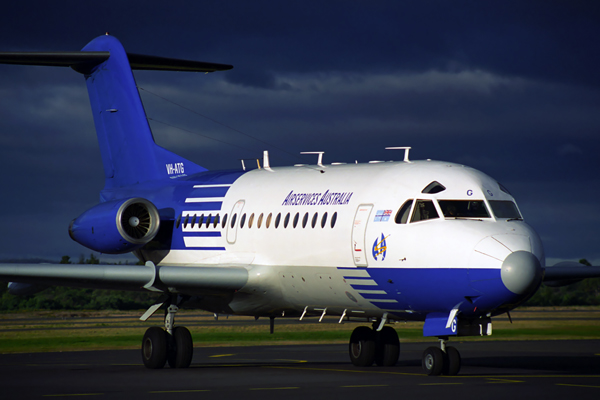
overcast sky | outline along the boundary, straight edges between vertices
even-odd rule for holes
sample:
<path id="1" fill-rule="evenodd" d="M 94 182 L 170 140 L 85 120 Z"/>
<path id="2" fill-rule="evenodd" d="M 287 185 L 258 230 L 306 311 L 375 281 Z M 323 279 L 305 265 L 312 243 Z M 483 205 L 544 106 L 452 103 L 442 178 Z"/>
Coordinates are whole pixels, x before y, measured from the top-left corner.
<path id="1" fill-rule="evenodd" d="M 411 158 L 444 160 L 473 166 L 498 180 L 513 193 L 527 222 L 542 236 L 550 266 L 558 260 L 586 258 L 600 266 L 600 2 L 590 1 L 255 1 L 96 1 L 20 1 L 3 5 L 0 17 L 0 51 L 75 51 L 107 31 L 120 40 L 128 52 L 232 64 L 233 71 L 208 74 L 139 71 L 135 75 L 157 143 L 209 169 L 238 169 L 240 158 L 258 157 L 268 148 L 273 166 L 315 161 L 297 154 L 302 151 L 325 151 L 325 162 L 384 160 L 402 156 L 384 151 L 385 146 L 412 146 Z M 83 76 L 68 68 L 0 65 L 0 259 L 40 257 L 59 260 L 65 254 L 75 258 L 91 252 L 68 238 L 68 222 L 98 202 L 98 194 L 103 185 L 103 171 Z M 270 146 L 236 132 L 254 136 Z M 204 136 L 236 145 L 227 145 Z"/>

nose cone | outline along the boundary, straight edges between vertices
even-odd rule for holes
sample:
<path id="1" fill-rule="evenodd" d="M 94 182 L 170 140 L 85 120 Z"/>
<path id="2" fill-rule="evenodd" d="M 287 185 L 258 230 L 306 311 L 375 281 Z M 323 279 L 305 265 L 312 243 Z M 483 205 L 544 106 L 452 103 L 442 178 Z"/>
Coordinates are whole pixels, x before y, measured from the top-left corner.
<path id="1" fill-rule="evenodd" d="M 512 292 L 519 295 L 529 294 L 537 288 L 541 282 L 542 276 L 542 269 L 538 258 L 530 252 L 526 251 L 515 251 L 507 256 L 502 264 L 501 271 L 501 279 L 506 288 Z"/>

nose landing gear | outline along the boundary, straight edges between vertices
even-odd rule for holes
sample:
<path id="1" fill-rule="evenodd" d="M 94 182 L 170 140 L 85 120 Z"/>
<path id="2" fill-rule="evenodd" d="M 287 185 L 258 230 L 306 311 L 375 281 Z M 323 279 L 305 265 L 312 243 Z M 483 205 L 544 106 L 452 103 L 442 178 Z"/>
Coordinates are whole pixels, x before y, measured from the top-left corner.
<path id="1" fill-rule="evenodd" d="M 443 374 L 443 375 L 452 376 L 457 375 L 460 370 L 461 364 L 461 358 L 457 349 L 453 347 L 446 347 L 445 344 L 448 338 L 440 338 L 440 347 L 429 347 L 424 351 L 422 359 L 422 366 L 427 375 L 435 376 Z"/>

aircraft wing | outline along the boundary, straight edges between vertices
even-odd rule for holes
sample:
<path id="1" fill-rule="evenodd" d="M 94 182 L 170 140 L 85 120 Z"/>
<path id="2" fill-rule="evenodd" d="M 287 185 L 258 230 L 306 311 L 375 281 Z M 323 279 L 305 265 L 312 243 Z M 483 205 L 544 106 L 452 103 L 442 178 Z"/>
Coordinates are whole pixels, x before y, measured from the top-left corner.
<path id="1" fill-rule="evenodd" d="M 590 278 L 600 277 L 600 266 L 586 266 L 576 262 L 568 262 L 561 262 L 551 267 L 546 267 L 543 280 L 546 285 L 555 287 L 568 285 L 579 281 L 583 279 Z"/>
<path id="2" fill-rule="evenodd" d="M 136 291 L 150 290 L 158 292 L 167 291 L 183 293 L 222 292 L 229 292 L 241 289 L 248 282 L 248 272 L 245 268 L 237 267 L 193 267 L 171 266 L 156 266 L 150 261 L 144 265 L 111 265 L 89 264 L 0 264 L 0 281 L 6 281 L 48 286 L 65 286 Z"/>

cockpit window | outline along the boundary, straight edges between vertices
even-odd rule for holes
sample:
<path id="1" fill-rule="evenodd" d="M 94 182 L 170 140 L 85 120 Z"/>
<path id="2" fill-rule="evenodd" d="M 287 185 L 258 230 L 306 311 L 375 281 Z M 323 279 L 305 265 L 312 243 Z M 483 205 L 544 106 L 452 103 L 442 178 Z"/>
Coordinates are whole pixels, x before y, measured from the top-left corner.
<path id="1" fill-rule="evenodd" d="M 523 219 L 519 212 L 514 202 L 510 201 L 494 200 L 489 201 L 489 202 L 493 212 L 496 218 L 519 219 Z"/>
<path id="2" fill-rule="evenodd" d="M 438 193 L 443 191 L 447 188 L 437 181 L 433 181 L 422 190 L 422 193 L 433 194 Z"/>
<path id="3" fill-rule="evenodd" d="M 485 205 L 484 201 L 480 200 L 439 200 L 439 204 L 445 218 L 490 218 L 490 215 Z"/>
<path id="4" fill-rule="evenodd" d="M 402 206 L 397 213 L 395 218 L 395 222 L 398 224 L 405 224 L 407 223 L 411 207 L 413 203 L 413 202 L 412 198 L 411 200 L 407 200 Z"/>
<path id="5" fill-rule="evenodd" d="M 508 189 L 504 186 L 501 183 L 497 182 L 501 191 L 508 194 L 512 196 L 512 195 Z"/>
<path id="6" fill-rule="evenodd" d="M 411 222 L 415 222 L 427 220 L 432 219 L 439 218 L 439 216 L 432 201 L 430 200 L 417 200 L 414 210 L 412 215 Z"/>

